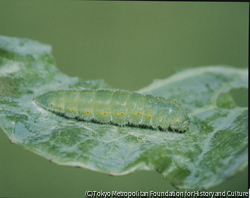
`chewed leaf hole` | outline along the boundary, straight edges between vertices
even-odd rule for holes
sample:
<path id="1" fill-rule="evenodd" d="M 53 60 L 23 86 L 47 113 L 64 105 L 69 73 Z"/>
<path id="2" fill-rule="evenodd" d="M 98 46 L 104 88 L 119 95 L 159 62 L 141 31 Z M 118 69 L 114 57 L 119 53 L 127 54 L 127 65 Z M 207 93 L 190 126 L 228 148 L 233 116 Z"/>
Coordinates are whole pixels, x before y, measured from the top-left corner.
<path id="1" fill-rule="evenodd" d="M 237 89 L 232 89 L 230 92 L 237 106 L 244 107 L 248 107 L 248 89 L 244 88 L 241 88 Z"/>

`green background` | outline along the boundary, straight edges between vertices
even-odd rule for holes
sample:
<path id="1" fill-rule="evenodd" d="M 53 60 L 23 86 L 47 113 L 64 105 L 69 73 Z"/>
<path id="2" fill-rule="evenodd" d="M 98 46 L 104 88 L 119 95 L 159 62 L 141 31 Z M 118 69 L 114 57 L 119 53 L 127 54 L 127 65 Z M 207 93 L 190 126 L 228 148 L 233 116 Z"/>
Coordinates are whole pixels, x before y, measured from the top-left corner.
<path id="1" fill-rule="evenodd" d="M 81 77 L 85 79 L 103 79 L 116 88 L 134 91 L 144 87 L 151 83 L 153 79 L 166 78 L 177 71 L 187 68 L 210 65 L 228 65 L 243 68 L 248 66 L 248 31 L 249 3 L 192 3 L 150 2 L 105 2 L 57 1 L 52 2 L 36 1 L 21 1 L 0 1 L 0 35 L 29 38 L 52 45 L 58 68 L 67 75 Z M 156 172 L 152 171 L 142 171 L 124 176 L 112 177 L 108 175 L 84 169 L 62 166 L 51 163 L 41 157 L 23 149 L 16 145 L 10 143 L 1 129 L 0 134 L 0 196 L 35 197 L 83 197 L 86 190 L 105 191 L 169 191 L 178 190 L 173 187 Z M 208 191 L 247 191 L 247 169 L 232 178 Z M 241 106 L 247 106 L 247 90 L 242 90 L 233 93 L 237 104 Z"/>

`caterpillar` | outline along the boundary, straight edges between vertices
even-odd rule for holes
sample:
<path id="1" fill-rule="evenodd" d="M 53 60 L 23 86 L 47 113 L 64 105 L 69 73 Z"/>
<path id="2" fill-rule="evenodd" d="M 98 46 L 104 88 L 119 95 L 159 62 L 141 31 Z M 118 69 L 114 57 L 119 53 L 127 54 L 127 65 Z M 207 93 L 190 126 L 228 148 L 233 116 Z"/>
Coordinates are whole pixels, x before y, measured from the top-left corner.
<path id="1" fill-rule="evenodd" d="M 86 89 L 82 90 L 62 90 L 50 91 L 38 96 L 34 100 L 39 107 L 65 117 L 85 121 L 89 121 L 104 124 L 113 124 L 122 127 L 122 126 L 147 127 L 155 130 L 166 131 L 170 130 L 180 132 L 186 131 L 190 122 L 187 112 L 177 103 L 171 100 L 169 100 L 163 97 L 159 97 L 151 95 L 145 95 L 133 92 L 118 90 L 95 90 Z"/>

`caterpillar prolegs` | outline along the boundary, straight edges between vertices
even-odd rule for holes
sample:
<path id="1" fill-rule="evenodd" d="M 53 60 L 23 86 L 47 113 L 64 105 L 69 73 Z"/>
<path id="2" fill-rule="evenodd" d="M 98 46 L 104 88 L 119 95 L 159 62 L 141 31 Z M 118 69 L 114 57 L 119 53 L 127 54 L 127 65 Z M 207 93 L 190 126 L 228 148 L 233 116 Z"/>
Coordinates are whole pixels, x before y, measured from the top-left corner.
<path id="1" fill-rule="evenodd" d="M 152 129 L 165 131 L 170 130 L 181 132 L 187 131 L 190 121 L 187 113 L 180 105 L 173 101 L 165 98 L 151 95 L 145 95 L 133 92 L 118 90 L 94 90 L 86 89 L 84 90 L 60 90 L 47 92 L 35 98 L 36 104 L 44 109 L 65 117 L 86 121 L 91 121 L 103 124 L 112 124 L 120 126 L 124 126 L 147 127 Z"/>

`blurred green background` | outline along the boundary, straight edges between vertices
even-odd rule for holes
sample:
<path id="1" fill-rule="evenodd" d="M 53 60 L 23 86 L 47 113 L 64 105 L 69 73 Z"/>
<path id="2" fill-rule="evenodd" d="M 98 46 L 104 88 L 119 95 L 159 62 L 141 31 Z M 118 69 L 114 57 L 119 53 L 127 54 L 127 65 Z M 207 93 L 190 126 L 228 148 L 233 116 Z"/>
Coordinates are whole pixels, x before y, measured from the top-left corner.
<path id="1" fill-rule="evenodd" d="M 152 2 L 118 2 L 48 1 L 11 1 L 0 1 L 0 35 L 29 38 L 53 45 L 53 53 L 56 59 L 58 68 L 69 76 L 76 76 L 88 79 L 103 79 L 116 88 L 134 91 L 144 87 L 151 83 L 153 79 L 166 78 L 177 71 L 187 68 L 210 65 L 230 65 L 235 67 L 244 68 L 248 66 L 248 40 L 249 18 L 249 3 L 228 3 L 218 2 L 214 3 Z M 15 144 L 10 144 L 6 135 L 0 129 L 0 196 L 33 197 L 84 197 L 85 190 L 106 191 L 168 191 L 177 190 L 154 171 L 142 171 L 124 176 L 112 177 L 108 175 L 88 170 L 58 165 L 50 163 L 45 159 L 21 148 Z M 208 190 L 211 191 L 247 191 L 248 171 L 244 170 L 233 178 Z M 247 106 L 247 91 L 243 89 L 234 93 L 237 104 L 241 106 Z"/>

